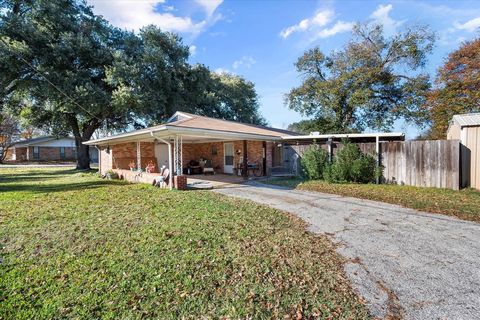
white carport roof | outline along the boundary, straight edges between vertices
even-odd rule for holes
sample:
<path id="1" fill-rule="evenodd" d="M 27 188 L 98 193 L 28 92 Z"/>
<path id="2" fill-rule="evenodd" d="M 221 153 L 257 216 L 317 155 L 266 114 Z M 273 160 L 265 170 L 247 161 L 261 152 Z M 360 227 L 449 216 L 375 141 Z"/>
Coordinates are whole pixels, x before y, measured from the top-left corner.
<path id="1" fill-rule="evenodd" d="M 374 140 L 378 138 L 381 140 L 405 140 L 405 134 L 398 132 L 378 132 L 376 133 L 360 133 L 338 134 L 315 134 L 296 136 L 283 136 L 282 139 L 285 140 L 293 140 L 298 141 L 307 140 L 305 141 L 312 140 L 345 139 L 366 140 Z"/>

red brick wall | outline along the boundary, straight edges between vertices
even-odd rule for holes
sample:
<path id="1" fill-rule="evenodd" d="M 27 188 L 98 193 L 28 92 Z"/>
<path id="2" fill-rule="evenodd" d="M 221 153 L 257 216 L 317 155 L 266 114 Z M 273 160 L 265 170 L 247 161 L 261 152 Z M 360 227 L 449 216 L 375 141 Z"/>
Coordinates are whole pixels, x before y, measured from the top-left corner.
<path id="1" fill-rule="evenodd" d="M 28 147 L 29 151 L 29 157 L 30 161 L 54 161 L 69 160 L 67 161 L 75 160 L 75 148 L 65 147 L 65 157 L 61 159 L 60 152 L 60 147 L 46 147 L 39 146 L 39 157 L 34 159 L 33 147 Z M 16 147 L 16 161 L 27 161 L 27 147 Z M 13 152 L 13 148 L 9 148 L 7 156 L 7 160 L 12 160 Z"/>
<path id="2" fill-rule="evenodd" d="M 213 143 L 183 144 L 183 167 L 186 168 L 191 160 L 200 160 L 201 158 L 211 160 L 216 172 L 223 173 L 224 167 L 224 142 L 211 142 Z M 111 147 L 111 158 L 104 150 L 100 153 L 101 161 L 100 168 L 102 175 L 108 170 L 113 168 L 124 169 L 128 169 L 128 164 L 132 161 L 136 162 L 136 141 L 129 143 L 119 144 Z M 247 141 L 248 163 L 256 162 L 263 166 L 263 141 Z M 154 144 L 149 142 L 141 142 L 142 169 L 146 166 L 147 162 L 151 160 L 156 164 L 156 160 L 154 152 Z M 243 155 L 243 141 L 233 141 L 234 147 L 234 166 L 240 163 L 240 160 Z M 272 148 L 273 144 L 267 141 L 266 156 L 266 162 L 267 166 L 266 171 L 269 175 L 272 162 Z M 212 154 L 212 148 L 216 148 L 216 154 Z M 240 155 L 237 154 L 237 150 L 240 150 Z"/>
<path id="3" fill-rule="evenodd" d="M 200 158 L 212 160 L 213 167 L 219 172 L 223 173 L 224 165 L 224 142 L 217 142 L 213 143 L 191 144 L 183 144 L 183 164 L 186 168 L 191 159 L 198 161 Z M 263 141 L 247 141 L 247 154 L 248 162 L 252 163 L 256 162 L 263 166 Z M 243 140 L 238 141 L 233 141 L 234 147 L 234 168 L 238 165 L 244 153 L 243 150 Z M 267 169 L 271 167 L 271 149 L 269 154 L 267 147 L 267 157 L 270 153 L 270 165 L 268 165 L 268 158 L 267 161 Z M 212 156 L 212 147 L 216 147 L 217 154 Z M 240 150 L 240 154 L 237 154 L 237 150 Z"/>
<path id="4" fill-rule="evenodd" d="M 60 147 L 44 147 L 40 146 L 39 149 L 39 159 L 34 159 L 33 154 L 33 147 L 30 147 L 30 160 L 48 161 L 67 160 L 74 160 L 74 153 L 73 148 L 65 147 L 65 158 L 61 158 L 60 153 Z"/>
<path id="5" fill-rule="evenodd" d="M 212 160 L 212 164 L 214 168 L 218 172 L 223 172 L 224 161 L 223 157 L 224 153 L 223 142 L 216 142 L 212 143 L 192 144 L 183 144 L 183 166 L 186 168 L 191 160 L 199 161 L 201 158 L 205 159 Z M 212 148 L 216 148 L 216 155 L 212 155 Z"/>
<path id="6" fill-rule="evenodd" d="M 137 162 L 136 142 L 130 142 L 111 146 L 112 168 L 123 169 L 129 169 L 130 162 Z M 148 162 L 151 161 L 157 166 L 157 163 L 154 152 L 154 146 L 153 142 L 140 142 L 141 162 L 141 167 L 145 168 Z"/>
<path id="7" fill-rule="evenodd" d="M 60 152 L 60 147 L 53 147 L 39 146 L 39 157 L 34 159 L 34 147 L 28 147 L 29 151 L 29 161 L 50 161 L 71 160 L 75 160 L 74 148 L 69 147 L 65 147 L 65 157 L 61 159 Z M 16 152 L 17 154 L 17 161 L 27 161 L 27 147 L 23 148 L 17 148 Z"/>

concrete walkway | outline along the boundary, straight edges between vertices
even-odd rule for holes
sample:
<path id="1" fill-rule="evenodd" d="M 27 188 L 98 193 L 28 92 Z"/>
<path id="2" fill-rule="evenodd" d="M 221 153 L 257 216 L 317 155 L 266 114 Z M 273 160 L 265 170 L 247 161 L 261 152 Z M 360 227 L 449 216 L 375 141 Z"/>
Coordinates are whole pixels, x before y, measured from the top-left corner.
<path id="1" fill-rule="evenodd" d="M 345 270 L 358 292 L 365 298 L 373 316 L 381 318 L 434 319 L 480 319 L 480 224 L 464 221 L 441 215 L 429 214 L 384 203 L 320 193 L 287 189 L 264 185 L 257 182 L 250 182 L 235 188 L 219 189 L 214 191 L 228 195 L 252 200 L 275 208 L 293 213 L 310 223 L 312 232 L 328 234 L 339 246 L 338 252 L 350 260 L 345 266 Z"/>

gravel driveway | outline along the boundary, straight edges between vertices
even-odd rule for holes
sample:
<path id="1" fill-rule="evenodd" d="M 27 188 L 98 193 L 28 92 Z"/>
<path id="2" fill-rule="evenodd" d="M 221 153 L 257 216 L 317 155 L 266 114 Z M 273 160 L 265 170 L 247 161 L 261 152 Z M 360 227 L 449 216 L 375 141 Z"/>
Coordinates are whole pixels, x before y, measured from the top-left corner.
<path id="1" fill-rule="evenodd" d="M 340 244 L 338 252 L 350 260 L 344 267 L 354 286 L 365 299 L 373 316 L 380 317 L 415 319 L 480 319 L 480 224 L 440 215 L 429 214 L 384 203 L 320 193 L 287 189 L 250 182 L 237 187 L 214 190 L 227 195 L 249 199 L 275 208 L 293 213 L 310 223 L 312 232 L 329 234 L 333 241 Z"/>

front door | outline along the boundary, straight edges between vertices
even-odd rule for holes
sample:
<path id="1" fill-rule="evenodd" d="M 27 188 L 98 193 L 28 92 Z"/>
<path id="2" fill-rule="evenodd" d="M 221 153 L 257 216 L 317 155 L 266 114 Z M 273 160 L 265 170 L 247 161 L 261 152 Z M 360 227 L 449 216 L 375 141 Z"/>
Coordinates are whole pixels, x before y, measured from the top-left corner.
<path id="1" fill-rule="evenodd" d="M 167 144 L 161 143 L 156 143 L 155 146 L 155 156 L 157 160 L 158 170 L 163 166 L 169 167 L 168 166 L 168 148 Z"/>
<path id="2" fill-rule="evenodd" d="M 233 143 L 224 143 L 224 173 L 228 173 L 231 174 L 233 173 L 234 157 L 234 148 Z"/>

